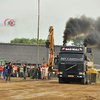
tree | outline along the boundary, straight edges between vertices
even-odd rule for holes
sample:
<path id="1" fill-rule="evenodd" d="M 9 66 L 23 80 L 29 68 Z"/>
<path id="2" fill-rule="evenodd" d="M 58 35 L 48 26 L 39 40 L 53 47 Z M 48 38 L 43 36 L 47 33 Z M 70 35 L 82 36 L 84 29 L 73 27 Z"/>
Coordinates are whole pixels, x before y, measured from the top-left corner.
<path id="1" fill-rule="evenodd" d="M 37 44 L 37 39 L 35 38 L 30 39 L 28 38 L 16 38 L 12 40 L 11 39 L 10 43 L 18 43 L 31 44 Z M 45 44 L 46 40 L 44 39 L 39 39 L 39 44 Z"/>
<path id="2" fill-rule="evenodd" d="M 84 38 L 84 36 L 80 36 L 80 37 L 73 38 L 71 41 L 73 42 L 72 45 L 78 46 L 80 46 L 78 45 L 83 46 Z"/>

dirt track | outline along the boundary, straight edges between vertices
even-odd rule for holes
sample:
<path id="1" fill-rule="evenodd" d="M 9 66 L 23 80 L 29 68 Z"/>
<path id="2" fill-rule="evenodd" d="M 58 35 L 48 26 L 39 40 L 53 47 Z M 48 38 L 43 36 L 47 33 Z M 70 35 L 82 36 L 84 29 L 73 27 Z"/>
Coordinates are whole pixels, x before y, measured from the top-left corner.
<path id="1" fill-rule="evenodd" d="M 100 81 L 96 84 L 85 85 L 77 84 L 60 84 L 59 85 L 58 80 L 50 80 L 46 81 L 40 80 L 28 80 L 30 79 L 24 80 L 20 78 L 14 79 L 16 78 L 11 78 L 11 82 L 7 81 L 7 83 L 4 79 L 0 79 L 0 100 L 14 100 L 18 99 L 23 100 L 100 100 Z"/>

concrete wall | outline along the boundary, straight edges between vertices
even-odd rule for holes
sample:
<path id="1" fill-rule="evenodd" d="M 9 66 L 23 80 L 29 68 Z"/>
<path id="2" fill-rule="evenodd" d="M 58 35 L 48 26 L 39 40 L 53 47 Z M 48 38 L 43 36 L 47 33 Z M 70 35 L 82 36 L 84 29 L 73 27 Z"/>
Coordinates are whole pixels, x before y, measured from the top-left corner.
<path id="1" fill-rule="evenodd" d="M 10 61 L 14 63 L 16 63 L 17 60 L 19 60 L 18 63 L 23 62 L 21 63 L 26 63 L 30 62 L 34 64 L 36 64 L 37 54 L 37 45 L 23 44 L 18 44 L 4 43 L 0 43 L 0 60 L 6 59 L 7 62 L 11 62 Z M 47 47 L 46 49 L 45 45 L 39 45 L 39 62 L 37 63 L 42 64 L 43 62 L 47 62 Z M 100 50 L 96 48 L 93 48 L 94 58 L 94 63 L 96 64 L 100 64 Z M 55 55 L 58 55 L 60 50 L 61 45 L 55 45 Z M 91 59 L 91 56 L 88 57 Z M 44 57 L 44 61 L 43 59 Z"/>
<path id="2" fill-rule="evenodd" d="M 37 45 L 23 44 L 18 44 L 4 43 L 0 43 L 0 60 L 6 59 L 7 62 L 11 62 L 10 61 L 14 63 L 16 63 L 17 60 L 19 60 L 18 63 L 23 62 L 21 63 L 26 63 L 30 62 L 34 64 L 36 64 L 37 56 Z M 39 45 L 39 62 L 37 63 L 42 64 L 43 62 L 47 62 L 47 47 L 46 49 L 45 45 Z M 58 54 L 59 50 L 60 50 L 60 46 L 56 46 L 55 48 L 55 50 L 56 48 L 55 55 Z M 49 50 L 48 51 L 49 53 Z"/>

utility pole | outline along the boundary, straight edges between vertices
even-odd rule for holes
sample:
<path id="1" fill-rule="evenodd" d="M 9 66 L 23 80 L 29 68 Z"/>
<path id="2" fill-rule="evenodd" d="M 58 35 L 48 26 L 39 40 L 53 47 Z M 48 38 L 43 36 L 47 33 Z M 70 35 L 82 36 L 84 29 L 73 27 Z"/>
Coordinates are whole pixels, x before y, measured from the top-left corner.
<path id="1" fill-rule="evenodd" d="M 39 52 L 39 26 L 40 14 L 40 0 L 38 0 L 38 24 L 37 37 L 37 57 L 36 68 L 38 68 L 38 64 Z"/>
<path id="2" fill-rule="evenodd" d="M 31 76 L 32 74 L 31 78 L 34 79 L 37 73 L 38 64 L 39 52 L 39 26 L 40 14 L 40 0 L 38 0 L 38 22 L 37 35 L 37 55 L 36 66 L 34 70 L 33 72 L 32 70 Z"/>

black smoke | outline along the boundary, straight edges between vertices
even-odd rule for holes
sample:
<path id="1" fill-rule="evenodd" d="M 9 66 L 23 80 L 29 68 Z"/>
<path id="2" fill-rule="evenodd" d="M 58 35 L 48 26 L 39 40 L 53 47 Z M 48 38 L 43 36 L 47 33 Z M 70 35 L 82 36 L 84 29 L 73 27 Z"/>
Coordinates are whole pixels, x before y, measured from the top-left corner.
<path id="1" fill-rule="evenodd" d="M 63 45 L 69 41 L 73 38 L 74 38 L 82 34 L 87 35 L 92 29 L 92 25 L 94 22 L 95 21 L 91 18 L 87 18 L 86 16 L 82 16 L 79 18 L 70 18 L 66 24 L 66 25 L 63 38 Z"/>
<path id="2" fill-rule="evenodd" d="M 95 19 L 95 22 L 93 26 L 95 29 L 96 30 L 94 30 L 88 34 L 86 38 L 84 40 L 84 46 L 90 46 L 88 45 L 92 46 L 96 46 L 100 47 L 100 17 L 98 17 L 96 21 Z"/>
<path id="3" fill-rule="evenodd" d="M 85 39 L 84 40 L 84 45 L 85 47 L 89 45 L 91 46 L 98 45 L 96 46 L 100 45 L 100 35 L 99 31 L 94 31 L 90 33 L 89 33 Z"/>

